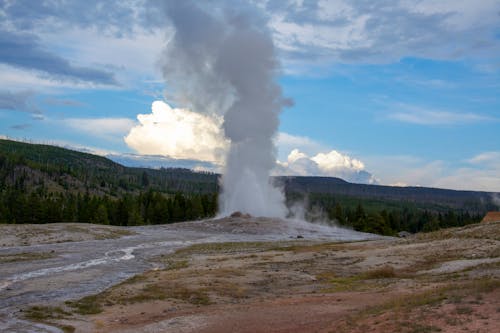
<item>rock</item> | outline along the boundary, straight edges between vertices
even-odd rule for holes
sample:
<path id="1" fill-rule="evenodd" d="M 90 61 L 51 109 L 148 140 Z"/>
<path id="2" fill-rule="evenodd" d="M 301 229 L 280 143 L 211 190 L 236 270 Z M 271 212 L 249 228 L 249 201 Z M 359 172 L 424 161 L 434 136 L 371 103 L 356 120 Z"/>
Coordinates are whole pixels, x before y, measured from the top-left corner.
<path id="1" fill-rule="evenodd" d="M 411 236 L 412 234 L 410 232 L 404 231 L 402 231 L 398 233 L 398 237 L 402 238 L 406 238 Z"/>
<path id="2" fill-rule="evenodd" d="M 237 212 L 233 212 L 230 216 L 232 218 L 249 218 L 253 217 L 251 215 L 247 213 L 243 213 L 239 211 L 235 211 Z"/>

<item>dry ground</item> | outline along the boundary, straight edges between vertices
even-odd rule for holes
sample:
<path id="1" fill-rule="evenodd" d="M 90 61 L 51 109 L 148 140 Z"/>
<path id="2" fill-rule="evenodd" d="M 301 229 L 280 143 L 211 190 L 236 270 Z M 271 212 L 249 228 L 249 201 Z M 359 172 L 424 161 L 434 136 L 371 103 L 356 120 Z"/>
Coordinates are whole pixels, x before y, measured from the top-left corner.
<path id="1" fill-rule="evenodd" d="M 120 227 L 90 224 L 76 223 L 54 223 L 52 224 L 0 224 L 0 247 L 28 246 L 32 245 L 82 241 L 117 238 L 135 233 Z"/>
<path id="2" fill-rule="evenodd" d="M 346 243 L 319 243 L 302 240 L 274 243 L 225 243 L 196 245 L 155 260 L 164 263 L 166 268 L 147 272 L 132 278 L 99 294 L 52 307 L 41 306 L 25 309 L 25 316 L 33 320 L 55 324 L 67 331 L 86 332 L 410 332 L 414 333 L 435 332 L 500 332 L 500 223 L 484 223 L 413 236 L 408 239 L 393 239 Z"/>

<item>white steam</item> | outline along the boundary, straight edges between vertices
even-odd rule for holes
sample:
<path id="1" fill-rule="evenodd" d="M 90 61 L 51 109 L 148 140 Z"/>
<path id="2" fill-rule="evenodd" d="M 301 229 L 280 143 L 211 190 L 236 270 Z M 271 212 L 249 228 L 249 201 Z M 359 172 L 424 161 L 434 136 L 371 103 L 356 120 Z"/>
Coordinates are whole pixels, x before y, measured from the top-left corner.
<path id="1" fill-rule="evenodd" d="M 283 194 L 270 184 L 269 176 L 276 160 L 273 139 L 277 132 L 279 121 L 278 117 L 282 108 L 287 102 L 275 80 L 278 68 L 274 46 L 266 25 L 252 9 L 248 8 L 236 12 L 230 8 L 219 8 L 215 6 L 205 10 L 203 2 L 179 1 L 168 1 L 166 10 L 174 28 L 175 32 L 167 46 L 163 70 L 167 83 L 173 85 L 176 100 L 196 112 L 201 113 L 223 115 L 223 128 L 225 137 L 231 142 L 226 160 L 219 203 L 220 213 L 224 215 L 239 211 L 257 216 L 285 217 L 286 213 Z M 242 8 L 236 5 L 231 8 Z"/>
<path id="2" fill-rule="evenodd" d="M 491 195 L 492 203 L 498 207 L 496 208 L 500 210 L 500 193 L 492 193 Z"/>

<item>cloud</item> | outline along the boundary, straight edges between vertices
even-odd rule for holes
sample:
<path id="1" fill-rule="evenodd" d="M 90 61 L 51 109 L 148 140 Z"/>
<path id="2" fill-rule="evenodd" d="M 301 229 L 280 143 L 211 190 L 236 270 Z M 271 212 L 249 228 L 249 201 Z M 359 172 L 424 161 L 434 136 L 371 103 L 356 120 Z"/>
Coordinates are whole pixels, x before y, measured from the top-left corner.
<path id="1" fill-rule="evenodd" d="M 105 85 L 116 85 L 117 83 L 112 73 L 102 70 L 85 67 L 80 67 L 72 65 L 65 59 L 54 53 L 49 51 L 42 46 L 39 39 L 36 35 L 28 33 L 14 32 L 4 30 L 0 30 L 0 63 L 24 69 L 34 70 L 46 75 L 55 80 L 81 81 Z"/>
<path id="2" fill-rule="evenodd" d="M 163 155 L 178 159 L 186 159 L 222 163 L 228 144 L 220 128 L 222 119 L 193 112 L 186 109 L 174 108 L 161 101 L 155 101 L 152 105 L 152 112 L 148 114 L 139 114 L 137 117 L 139 124 L 133 127 L 125 138 L 126 144 L 140 154 L 157 155 Z"/>
<path id="3" fill-rule="evenodd" d="M 431 109 L 399 103 L 396 106 L 400 111 L 393 112 L 387 115 L 388 118 L 402 122 L 420 125 L 456 125 L 473 123 L 491 121 L 498 121 L 498 119 L 492 117 L 474 113 L 453 112 L 442 110 Z"/>
<path id="4" fill-rule="evenodd" d="M 500 171 L 500 151 L 491 151 L 489 152 L 484 152 L 477 155 L 466 161 L 468 162 L 468 163 L 481 166 L 482 165 L 490 166 L 494 166 L 498 168 Z"/>
<path id="5" fill-rule="evenodd" d="M 484 152 L 464 161 L 462 165 L 457 167 L 457 164 L 441 160 L 427 160 L 414 156 L 372 156 L 367 158 L 373 171 L 381 181 L 382 184 L 406 184 L 409 186 L 420 186 L 442 188 L 446 188 L 458 190 L 473 190 L 499 192 L 500 186 L 500 152 Z"/>
<path id="6" fill-rule="evenodd" d="M 40 114 L 41 110 L 37 107 L 33 101 L 34 92 L 30 91 L 20 91 L 16 92 L 6 91 L 0 91 L 0 110 L 5 110 L 20 111 L 32 113 L 36 114 Z"/>
<path id="7" fill-rule="evenodd" d="M 9 127 L 16 130 L 24 130 L 31 127 L 33 125 L 29 124 L 19 124 L 15 125 Z"/>
<path id="8" fill-rule="evenodd" d="M 62 124 L 75 130 L 81 132 L 97 137 L 103 138 L 107 140 L 123 140 L 123 138 L 135 124 L 134 120 L 127 118 L 68 118 L 61 121 Z"/>
<path id="9" fill-rule="evenodd" d="M 378 1 L 375 6 L 373 2 L 340 0 L 332 1 L 290 1 L 276 2 L 260 1 L 261 7 L 269 13 L 275 40 L 289 62 L 309 62 L 382 63 L 396 61 L 404 57 L 416 57 L 453 60 L 459 58 L 464 59 L 473 55 L 487 58 L 493 49 L 500 50 L 500 43 L 494 36 L 500 25 L 498 18 L 500 3 L 495 0 L 486 0 L 479 3 L 473 0 L 453 1 Z"/>
<path id="10" fill-rule="evenodd" d="M 297 149 L 305 153 L 310 155 L 315 154 L 320 151 L 328 150 L 327 146 L 308 137 L 304 136 L 293 135 L 285 132 L 279 132 L 275 139 L 275 143 L 278 148 L 279 154 L 279 158 L 283 159 L 287 158 L 287 154 L 292 150 Z"/>
<path id="11" fill-rule="evenodd" d="M 63 30 L 68 27 L 72 27 L 77 26 L 86 28 L 91 27 L 99 29 L 104 32 L 118 34 L 131 33 L 137 23 L 149 24 L 144 18 L 145 10 L 145 1 L 136 0 L 134 1 L 111 1 L 89 0 L 84 2 L 59 0 L 45 1 L 15 0 L 17 1 L 0 1 L 0 13 L 7 22 L 12 26 L 20 30 L 29 30 L 41 27 L 47 28 L 49 26 L 56 30 Z"/>
<path id="12" fill-rule="evenodd" d="M 278 161 L 275 174 L 307 176 L 319 176 L 338 177 L 351 182 L 373 184 L 378 183 L 374 176 L 365 170 L 365 166 L 360 160 L 354 159 L 335 150 L 325 153 L 319 153 L 312 157 L 310 157 L 297 149 L 293 149 L 289 154 L 286 162 L 282 162 Z"/>
<path id="13" fill-rule="evenodd" d="M 157 155 L 120 154 L 108 154 L 106 157 L 122 165 L 132 167 L 144 167 L 157 169 L 162 168 L 184 168 L 202 171 L 220 172 L 220 167 L 212 163 L 196 160 L 180 159 L 176 159 L 165 156 Z"/>
<path id="14" fill-rule="evenodd" d="M 78 107 L 85 106 L 85 103 L 75 100 L 71 99 L 57 98 L 52 97 L 50 98 L 46 98 L 44 101 L 45 104 L 53 106 L 59 106 Z"/>

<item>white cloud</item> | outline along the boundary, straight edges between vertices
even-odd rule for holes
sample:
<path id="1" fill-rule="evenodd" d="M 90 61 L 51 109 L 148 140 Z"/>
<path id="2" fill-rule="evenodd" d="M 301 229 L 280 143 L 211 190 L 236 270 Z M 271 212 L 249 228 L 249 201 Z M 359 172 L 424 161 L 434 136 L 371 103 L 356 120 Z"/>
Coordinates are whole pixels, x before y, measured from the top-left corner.
<path id="1" fill-rule="evenodd" d="M 409 186 L 420 186 L 442 188 L 446 188 L 458 190 L 476 190 L 497 192 L 500 191 L 500 152 L 488 152 L 481 153 L 467 160 L 464 165 L 457 167 L 453 164 L 449 162 L 441 160 L 427 160 L 413 156 L 372 156 L 366 158 L 370 164 L 370 168 L 381 180 L 381 184 L 405 184 Z"/>
<path id="2" fill-rule="evenodd" d="M 62 120 L 63 124 L 77 131 L 83 132 L 90 135 L 106 139 L 106 140 L 121 141 L 123 138 L 136 123 L 132 119 L 126 118 L 69 118 Z"/>
<path id="3" fill-rule="evenodd" d="M 125 139 L 126 144 L 141 154 L 163 155 L 178 159 L 190 159 L 218 163 L 222 163 L 228 144 L 220 128 L 222 119 L 193 112 L 187 109 L 173 108 L 161 101 L 155 101 L 152 105 L 152 112 L 148 114 L 139 114 L 137 117 L 139 124 L 131 129 Z"/>
<path id="4" fill-rule="evenodd" d="M 327 146 L 306 136 L 300 136 L 294 135 L 284 132 L 279 132 L 275 140 L 275 143 L 278 149 L 278 159 L 287 159 L 288 155 L 292 150 L 297 149 L 303 152 L 308 155 L 313 155 L 319 152 L 328 150 Z"/>
<path id="5" fill-rule="evenodd" d="M 477 165 L 485 165 L 496 166 L 500 171 L 500 152 L 496 151 L 491 151 L 489 152 L 484 152 L 477 155 L 468 160 L 469 163 Z M 499 172 L 499 176 L 500 178 L 500 174 Z"/>
<path id="6" fill-rule="evenodd" d="M 357 160 L 333 150 L 327 153 L 319 153 L 311 157 L 295 148 L 289 154 L 286 162 L 278 161 L 275 174 L 286 175 L 311 176 L 321 176 L 338 177 L 351 182 L 360 183 L 377 183 L 377 180 L 370 173 L 365 170 L 365 166 L 361 161 Z"/>
<path id="7" fill-rule="evenodd" d="M 344 168 L 353 170 L 358 171 L 364 170 L 364 164 L 360 161 L 356 159 L 352 159 L 351 157 L 342 154 L 334 150 L 333 150 L 328 153 L 320 153 L 310 159 L 317 163 L 320 169 L 327 171 L 334 170 L 338 168 Z"/>
<path id="8" fill-rule="evenodd" d="M 75 62 L 86 65 L 100 66 L 104 68 L 111 66 L 111 70 L 116 74 L 120 83 L 126 86 L 137 84 L 136 80 L 155 79 L 161 78 L 161 74 L 156 65 L 161 51 L 165 44 L 165 31 L 136 29 L 134 34 L 115 35 L 105 34 L 94 28 L 74 28 L 42 34 L 43 40 L 53 48 L 66 50 L 67 55 Z M 73 42 L 78 39 L 78 43 Z"/>
<path id="9" fill-rule="evenodd" d="M 474 113 L 452 112 L 444 110 L 440 110 L 425 108 L 417 106 L 400 103 L 393 106 L 399 109 L 398 111 L 388 114 L 388 118 L 402 122 L 420 125 L 450 125 L 465 124 L 488 121 L 497 121 L 497 119 L 483 115 Z"/>
<path id="10" fill-rule="evenodd" d="M 452 0 L 438 1 L 427 0 L 417 1 L 385 1 L 374 4 L 372 2 L 340 0 L 330 1 L 291 1 L 266 2 L 262 5 L 271 17 L 270 24 L 276 44 L 284 52 L 287 64 L 329 62 L 360 63 L 380 63 L 396 61 L 403 57 L 419 57 L 435 59 L 446 59 L 469 58 L 477 56 L 492 59 L 491 55 L 500 49 L 500 44 L 494 36 L 500 26 L 498 18 L 500 7 L 498 0 L 487 0 L 483 1 L 469 0 L 456 1 Z"/>

